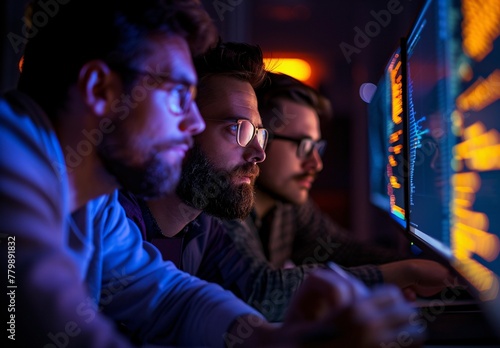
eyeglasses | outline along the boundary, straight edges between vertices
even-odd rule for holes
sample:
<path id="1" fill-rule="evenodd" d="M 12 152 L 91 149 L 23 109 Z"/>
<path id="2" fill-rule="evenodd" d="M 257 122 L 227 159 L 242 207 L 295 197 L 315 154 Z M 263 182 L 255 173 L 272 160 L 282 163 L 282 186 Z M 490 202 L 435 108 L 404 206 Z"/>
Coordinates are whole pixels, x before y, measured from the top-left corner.
<path id="1" fill-rule="evenodd" d="M 322 156 L 325 150 L 327 144 L 326 140 L 315 141 L 308 137 L 300 138 L 294 138 L 276 134 L 271 135 L 272 140 L 276 139 L 280 140 L 284 140 L 296 143 L 298 145 L 296 154 L 298 158 L 302 159 L 309 158 L 315 149 L 316 149 L 319 155 Z"/>
<path id="2" fill-rule="evenodd" d="M 165 90 L 168 94 L 168 98 L 167 102 L 169 107 L 170 112 L 176 115 L 186 115 L 190 109 L 192 102 L 196 98 L 197 90 L 196 86 L 186 83 L 174 80 L 168 77 L 167 75 L 157 74 L 147 71 L 126 67 L 119 66 L 118 70 L 151 77 L 156 83 L 144 87 L 150 89 L 157 88 Z M 166 81 L 173 85 L 173 87 L 169 87 L 165 86 Z"/>
<path id="3" fill-rule="evenodd" d="M 236 139 L 238 144 L 242 147 L 247 147 L 253 140 L 256 136 L 259 144 L 264 151 L 269 137 L 269 133 L 266 128 L 260 127 L 260 128 L 253 125 L 249 120 L 243 119 L 238 119 L 234 125 L 236 128 Z M 205 121 L 224 122 L 231 122 L 223 119 L 216 119 L 204 118 Z"/>

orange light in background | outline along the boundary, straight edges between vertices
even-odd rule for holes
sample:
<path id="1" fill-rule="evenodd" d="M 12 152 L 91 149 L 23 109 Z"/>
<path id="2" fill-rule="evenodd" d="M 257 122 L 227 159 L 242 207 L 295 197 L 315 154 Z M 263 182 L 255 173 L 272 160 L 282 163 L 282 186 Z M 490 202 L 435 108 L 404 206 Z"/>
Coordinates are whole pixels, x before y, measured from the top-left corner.
<path id="1" fill-rule="evenodd" d="M 286 74 L 295 78 L 303 82 L 307 82 L 310 78 L 312 73 L 311 64 L 304 59 L 294 58 L 264 58 L 265 69 L 271 71 L 275 73 L 281 73 Z"/>
<path id="2" fill-rule="evenodd" d="M 18 65 L 19 72 L 22 72 L 22 70 L 24 62 L 24 54 L 20 59 Z"/>

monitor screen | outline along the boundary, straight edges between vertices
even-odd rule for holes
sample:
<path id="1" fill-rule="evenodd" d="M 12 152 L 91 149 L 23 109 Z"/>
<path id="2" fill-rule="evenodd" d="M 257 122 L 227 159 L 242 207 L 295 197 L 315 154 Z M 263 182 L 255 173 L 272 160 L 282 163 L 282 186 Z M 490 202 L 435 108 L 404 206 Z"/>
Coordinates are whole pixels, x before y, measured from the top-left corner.
<path id="1" fill-rule="evenodd" d="M 370 169 L 370 197 L 372 204 L 389 213 L 392 218 L 406 229 L 405 211 L 404 174 L 403 103 L 402 95 L 403 89 L 401 51 L 399 47 L 391 56 L 368 107 L 369 127 L 368 126 Z"/>
<path id="2" fill-rule="evenodd" d="M 409 225 L 410 231 L 430 244 L 446 257 L 451 257 L 449 234 L 449 210 L 446 202 L 450 194 L 447 181 L 451 174 L 451 168 L 449 164 L 449 154 L 451 150 L 448 116 L 451 108 L 448 81 L 449 62 L 447 58 L 447 34 L 439 32 L 441 23 L 438 21 L 446 21 L 445 15 L 441 12 L 439 0 L 427 2 L 407 41 L 407 87 L 408 103 L 407 108 L 409 143 L 409 160 L 408 173 L 409 195 Z"/>
<path id="3" fill-rule="evenodd" d="M 458 271 L 476 291 L 479 299 L 483 301 L 494 301 L 496 312 L 500 313 L 499 303 L 500 245 L 500 56 L 500 12 L 496 1 L 480 3 L 472 0 L 429 0 L 425 5 L 407 40 L 407 97 L 408 137 L 409 233 L 425 243 L 450 262 L 454 269 Z"/>

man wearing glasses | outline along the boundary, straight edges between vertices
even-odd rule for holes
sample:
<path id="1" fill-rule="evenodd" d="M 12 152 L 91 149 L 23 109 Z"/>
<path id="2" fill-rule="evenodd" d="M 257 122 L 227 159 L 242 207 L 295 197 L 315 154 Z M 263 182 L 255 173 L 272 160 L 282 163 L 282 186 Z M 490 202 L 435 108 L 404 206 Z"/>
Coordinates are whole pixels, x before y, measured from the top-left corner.
<path id="1" fill-rule="evenodd" d="M 308 195 L 317 175 L 323 168 L 322 156 L 326 147 L 326 141 L 321 139 L 320 122 L 326 122 L 332 113 L 329 101 L 307 85 L 287 75 L 272 73 L 268 73 L 269 83 L 257 90 L 259 101 L 259 110 L 266 126 L 270 130 L 271 138 L 267 153 L 269 157 L 267 161 L 259 165 L 260 173 L 256 186 L 256 205 L 251 217 L 246 221 L 253 228 L 257 229 L 265 256 L 274 267 L 284 269 L 287 265 L 324 262 L 330 260 L 347 267 L 363 265 L 369 263 L 382 263 L 402 259 L 395 251 L 371 247 L 357 242 L 349 237 L 347 232 L 320 212 Z M 318 246 L 323 246 L 322 250 L 314 253 Z M 374 282 L 378 282 L 376 272 Z"/>
<path id="2" fill-rule="evenodd" d="M 164 198 L 144 201 L 127 192 L 122 192 L 120 200 L 129 218 L 139 226 L 145 239 L 158 247 L 164 258 L 173 262 L 181 269 L 208 281 L 217 283 L 258 308 L 272 321 L 283 321 L 292 296 L 312 268 L 302 266 L 292 270 L 273 269 L 265 259 L 259 256 L 261 247 L 253 238 L 246 238 L 248 244 L 234 243 L 220 221 L 212 216 L 224 219 L 245 219 L 254 207 L 254 184 L 259 172 L 258 164 L 263 163 L 270 130 L 262 127 L 254 89 L 266 80 L 266 74 L 263 69 L 262 54 L 258 46 L 236 43 L 219 43 L 219 45 L 201 56 L 195 58 L 195 65 L 199 79 L 197 104 L 206 123 L 206 130 L 195 137 L 194 147 L 186 157 L 180 182 L 175 194 L 168 195 Z M 379 333 L 373 335 L 369 328 L 373 321 L 364 319 L 375 313 L 382 335 L 394 335 L 394 317 L 389 313 L 394 292 L 384 292 L 385 286 L 375 292 L 369 306 L 361 305 L 359 315 L 351 318 L 342 315 L 338 318 L 346 322 L 346 346 L 356 346 L 356 339 L 361 334 L 371 340 L 380 339 Z M 321 143 L 314 142 L 298 147 L 309 153 Z M 363 322 L 356 334 L 347 333 L 354 328 L 353 321 Z M 304 299 L 303 306 L 312 306 L 315 300 L 314 296 Z M 240 224 L 238 234 L 252 233 L 242 229 Z M 325 270 L 325 265 L 314 268 Z M 368 272 L 361 268 L 358 273 Z"/>
<path id="3" fill-rule="evenodd" d="M 394 283 L 404 290 L 406 296 L 411 299 L 418 295 L 426 296 L 438 292 L 444 287 L 449 275 L 446 269 L 438 263 L 425 260 L 407 260 L 399 261 L 402 257 L 393 251 L 366 245 L 352 239 L 349 234 L 319 210 L 309 197 L 309 192 L 316 176 L 323 168 L 322 156 L 327 142 L 321 139 L 320 118 L 324 121 L 331 115 L 330 103 L 312 88 L 289 76 L 268 72 L 268 81 L 256 91 L 262 120 L 270 135 L 266 153 L 266 161 L 259 163 L 260 173 L 256 183 L 256 196 L 254 209 L 244 222 L 237 220 L 224 221 L 227 231 L 242 255 L 249 255 L 254 261 L 252 268 L 259 267 L 262 259 L 269 261 L 270 268 L 284 272 L 287 276 L 287 289 L 294 288 L 304 279 L 306 268 L 314 268 L 331 261 L 345 267 L 368 285 L 383 283 Z M 286 290 L 278 294 L 270 292 L 264 297 L 255 297 L 250 303 L 260 310 L 271 320 L 279 319 L 283 311 L 284 299 L 291 294 Z"/>
<path id="4" fill-rule="evenodd" d="M 131 347 L 135 345 L 218 347 L 237 340 L 244 347 L 307 345 L 307 333 L 333 332 L 332 318 L 314 316 L 315 326 L 301 318 L 302 308 L 296 305 L 287 323 L 279 327 L 265 322 L 260 314 L 230 293 L 178 270 L 169 262 L 162 261 L 157 249 L 142 240 L 137 226 L 129 223 L 117 199 L 117 189 L 121 187 L 147 198 L 157 197 L 173 191 L 178 181 L 181 164 L 194 136 L 204 130 L 205 124 L 192 100 L 197 80 L 191 56 L 205 51 L 214 41 L 216 34 L 213 23 L 198 1 L 128 0 L 115 1 L 74 0 L 52 2 L 50 20 L 45 1 L 32 1 L 31 16 L 24 21 L 38 27 L 30 27 L 18 89 L 8 92 L 0 98 L 0 245 L 1 283 L 9 298 L 1 347 Z M 373 297 L 364 295 L 363 288 L 331 272 L 311 277 L 297 303 L 311 290 L 323 291 L 324 308 L 313 307 L 313 313 L 325 309 L 333 315 L 339 310 L 369 303 Z M 257 112 L 247 114 L 243 109 L 237 120 L 223 125 L 220 134 L 230 143 L 239 132 L 237 146 L 246 151 L 250 162 L 263 160 L 264 132 L 249 132 L 247 123 L 237 121 L 246 117 L 255 125 Z M 413 312 L 395 295 L 397 319 L 405 319 Z M 255 177 L 246 169 L 235 180 L 245 183 Z M 323 341 L 340 341 L 336 346 L 343 347 L 342 338 L 322 335 Z M 419 331 L 406 325 L 411 337 L 420 338 Z M 397 339 L 395 329 L 402 325 L 388 325 L 395 332 L 388 339 Z"/>

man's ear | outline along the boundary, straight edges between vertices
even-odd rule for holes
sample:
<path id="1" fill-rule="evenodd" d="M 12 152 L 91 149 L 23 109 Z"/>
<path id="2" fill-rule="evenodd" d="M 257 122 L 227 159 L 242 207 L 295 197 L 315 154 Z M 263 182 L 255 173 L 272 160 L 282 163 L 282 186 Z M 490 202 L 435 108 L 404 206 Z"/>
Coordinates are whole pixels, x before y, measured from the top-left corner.
<path id="1" fill-rule="evenodd" d="M 118 98 L 121 91 L 121 82 L 117 74 L 112 71 L 106 63 L 100 60 L 94 60 L 86 63 L 80 70 L 77 83 L 78 89 L 82 95 L 83 101 L 97 116 L 102 116 L 108 114 L 114 101 Z"/>

